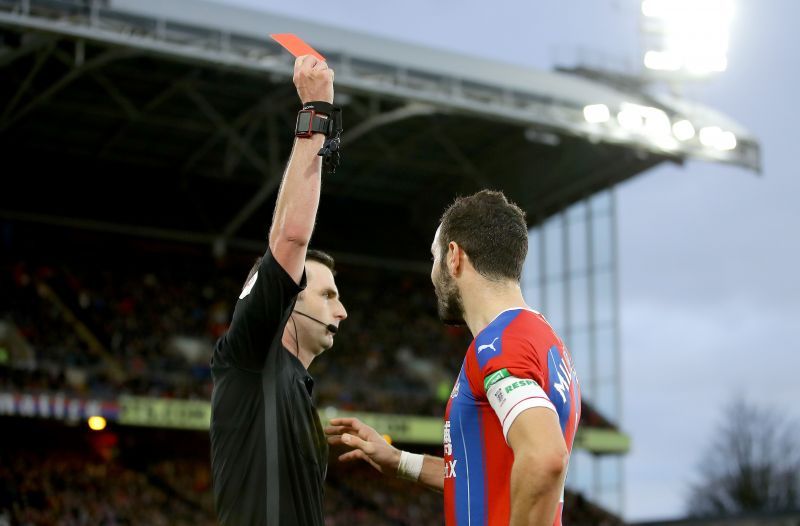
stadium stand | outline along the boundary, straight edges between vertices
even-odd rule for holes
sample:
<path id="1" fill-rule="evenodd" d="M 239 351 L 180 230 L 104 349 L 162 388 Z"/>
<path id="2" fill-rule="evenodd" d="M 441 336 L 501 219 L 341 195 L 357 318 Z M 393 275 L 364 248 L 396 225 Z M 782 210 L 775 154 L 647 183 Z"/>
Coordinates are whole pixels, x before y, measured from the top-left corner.
<path id="1" fill-rule="evenodd" d="M 100 432 L 43 420 L 13 419 L 15 433 L 0 436 L 0 525 L 84 526 L 145 524 L 150 525 L 204 526 L 214 524 L 213 503 L 210 490 L 210 474 L 207 459 L 208 438 L 202 433 L 182 431 L 111 429 Z M 399 480 L 382 477 L 363 463 L 342 464 L 335 460 L 336 451 L 332 451 L 326 490 L 326 526 L 434 526 L 442 523 L 442 496 Z M 615 526 L 622 522 L 591 504 L 579 495 L 568 493 L 565 524 Z"/>
<path id="2" fill-rule="evenodd" d="M 225 330 L 247 269 L 241 265 L 221 267 L 211 259 L 184 259 L 176 266 L 176 256 L 134 257 L 136 263 L 33 264 L 16 261 L 2 264 L 0 317 L 13 326 L 33 353 L 9 357 L 0 367 L 0 390 L 32 393 L 59 392 L 69 396 L 89 395 L 97 399 L 111 400 L 122 394 L 169 398 L 210 400 L 211 386 L 209 363 L 212 345 Z M 336 338 L 336 346 L 313 363 L 311 370 L 317 381 L 317 406 L 352 410 L 441 416 L 470 338 L 466 329 L 443 326 L 436 317 L 432 287 L 427 276 L 339 264 L 338 284 L 349 314 Z M 595 411 L 584 411 L 584 421 L 595 427 L 614 427 Z"/>

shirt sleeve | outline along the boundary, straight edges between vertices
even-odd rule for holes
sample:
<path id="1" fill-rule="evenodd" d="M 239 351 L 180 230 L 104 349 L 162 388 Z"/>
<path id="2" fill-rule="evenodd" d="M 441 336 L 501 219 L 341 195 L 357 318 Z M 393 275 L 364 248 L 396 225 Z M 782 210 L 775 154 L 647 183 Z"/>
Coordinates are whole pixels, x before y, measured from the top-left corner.
<path id="1" fill-rule="evenodd" d="M 298 285 L 274 258 L 271 252 L 268 248 L 256 271 L 245 284 L 239 296 L 228 331 L 221 337 L 216 346 L 211 364 L 220 365 L 231 365 L 245 370 L 260 371 L 263 367 L 265 358 L 273 340 L 283 328 L 297 296 L 306 286 L 305 270 Z"/>
<path id="2" fill-rule="evenodd" d="M 521 338 L 506 336 L 490 342 L 476 341 L 477 359 L 480 370 L 480 387 L 497 416 L 506 439 L 514 420 L 525 410 L 536 407 L 544 407 L 557 413 L 556 408 L 545 392 L 546 371 L 540 361 L 532 342 Z"/>
<path id="3" fill-rule="evenodd" d="M 499 371 L 504 370 L 511 376 L 535 381 L 538 385 L 544 388 L 547 376 L 546 365 L 541 362 L 532 341 L 518 336 L 505 335 L 490 341 L 483 341 L 479 338 L 475 343 L 477 363 L 480 370 L 481 381 L 478 387 L 482 387 L 485 394 L 487 385 L 486 380 Z"/>

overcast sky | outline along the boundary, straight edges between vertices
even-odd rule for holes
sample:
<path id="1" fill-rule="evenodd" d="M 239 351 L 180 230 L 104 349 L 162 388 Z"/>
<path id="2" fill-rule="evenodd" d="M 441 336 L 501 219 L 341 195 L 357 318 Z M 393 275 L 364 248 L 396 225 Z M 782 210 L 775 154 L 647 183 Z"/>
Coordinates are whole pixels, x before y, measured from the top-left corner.
<path id="1" fill-rule="evenodd" d="M 800 47 L 794 34 L 800 15 L 800 2 L 793 0 L 738 0 L 727 73 L 687 92 L 688 97 L 718 109 L 754 132 L 763 146 L 764 171 L 761 177 L 744 170 L 701 163 L 660 167 L 618 187 L 625 415 L 623 427 L 632 435 L 634 447 L 626 462 L 627 490 L 626 519 L 681 516 L 694 469 L 719 420 L 726 401 L 739 394 L 800 419 L 799 350 L 794 332 L 800 325 L 800 172 L 792 159 L 800 139 L 797 89 Z M 638 0 L 492 0 L 406 0 L 402 3 L 359 0 L 287 2 L 283 0 L 221 0 L 308 19 L 313 12 L 316 21 L 532 67 L 546 69 L 581 52 L 621 63 L 635 63 L 639 55 Z"/>

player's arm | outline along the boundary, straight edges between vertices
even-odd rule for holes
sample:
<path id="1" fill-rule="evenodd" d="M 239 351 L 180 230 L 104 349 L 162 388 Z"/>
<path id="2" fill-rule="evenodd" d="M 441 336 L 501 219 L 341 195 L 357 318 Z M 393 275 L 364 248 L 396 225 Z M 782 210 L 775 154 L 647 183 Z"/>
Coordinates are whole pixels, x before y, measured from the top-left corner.
<path id="1" fill-rule="evenodd" d="M 316 133 L 309 138 L 296 138 L 279 190 L 269 235 L 269 246 L 275 259 L 296 283 L 300 283 L 303 273 L 307 248 L 312 235 L 320 197 L 322 159 L 318 153 L 325 139 L 324 135 Z M 333 102 L 333 70 L 329 69 L 327 63 L 309 55 L 296 58 L 293 80 L 302 103 L 316 101 Z"/>
<path id="2" fill-rule="evenodd" d="M 524 338 L 504 337 L 503 342 L 503 356 L 487 361 L 481 371 L 483 385 L 474 386 L 475 391 L 482 388 L 502 427 L 502 431 L 507 443 L 513 452 L 514 460 L 510 477 L 511 505 L 510 526 L 552 526 L 563 491 L 563 483 L 567 472 L 568 453 L 556 408 L 542 387 L 545 383 L 545 373 L 531 342 Z"/>
<path id="3" fill-rule="evenodd" d="M 517 415 L 507 434 L 507 440 L 514 453 L 514 461 L 511 473 L 511 513 L 510 526 L 552 526 L 558 505 L 562 498 L 569 456 L 561 430 L 557 414 L 552 409 L 544 407 L 532 407 Z"/>
<path id="4" fill-rule="evenodd" d="M 331 426 L 325 429 L 330 444 L 335 445 L 343 444 L 354 449 L 339 456 L 339 460 L 344 462 L 360 459 L 367 462 L 380 472 L 385 474 L 413 480 L 430 489 L 443 492 L 444 484 L 444 462 L 442 458 L 425 455 L 413 455 L 402 451 L 387 443 L 382 436 L 373 429 L 356 418 L 335 418 L 330 421 Z M 399 469 L 402 461 L 404 469 Z"/>

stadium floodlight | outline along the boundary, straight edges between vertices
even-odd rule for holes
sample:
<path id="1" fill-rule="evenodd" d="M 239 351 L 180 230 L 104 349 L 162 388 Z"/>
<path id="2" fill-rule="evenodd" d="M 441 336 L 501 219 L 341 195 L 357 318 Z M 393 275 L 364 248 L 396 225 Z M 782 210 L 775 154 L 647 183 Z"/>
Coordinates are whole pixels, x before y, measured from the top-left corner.
<path id="1" fill-rule="evenodd" d="M 705 75 L 724 71 L 727 67 L 727 56 L 731 21 L 733 17 L 733 0 L 643 0 L 641 6 L 643 15 L 647 23 L 647 32 L 658 36 L 658 42 L 644 53 L 644 64 L 647 69 L 670 72 L 683 71 L 692 75 Z"/>
<path id="2" fill-rule="evenodd" d="M 678 121 L 674 123 L 672 127 L 672 131 L 676 138 L 682 141 L 687 141 L 695 137 L 696 133 L 695 129 L 691 122 L 685 119 Z"/>
<path id="3" fill-rule="evenodd" d="M 644 119 L 640 112 L 633 108 L 629 107 L 624 107 L 617 115 L 617 120 L 621 127 L 630 131 L 640 131 L 644 126 Z"/>
<path id="4" fill-rule="evenodd" d="M 669 137 L 671 133 L 671 124 L 669 118 L 665 112 L 658 108 L 631 103 L 622 103 L 621 110 L 617 115 L 617 120 L 622 128 L 631 131 L 636 131 L 644 133 L 652 138 Z"/>
<path id="5" fill-rule="evenodd" d="M 586 121 L 590 123 L 600 123 L 607 122 L 610 118 L 610 112 L 608 107 L 604 104 L 592 104 L 584 107 L 583 114 Z"/>
<path id="6" fill-rule="evenodd" d="M 649 69 L 663 71 L 679 71 L 683 65 L 683 60 L 681 56 L 673 52 L 649 50 L 645 53 L 644 62 L 645 66 Z"/>
<path id="7" fill-rule="evenodd" d="M 668 151 L 673 151 L 678 149 L 680 145 L 676 139 L 670 136 L 662 136 L 654 139 L 655 144 L 663 150 Z"/>
<path id="8" fill-rule="evenodd" d="M 709 126 L 701 129 L 699 133 L 700 143 L 707 147 L 723 151 L 727 151 L 735 149 L 737 145 L 737 140 L 734 134 L 729 131 L 724 131 L 720 128 L 716 126 Z"/>
<path id="9" fill-rule="evenodd" d="M 737 145 L 737 140 L 735 134 L 729 131 L 725 131 L 719 136 L 718 141 L 717 148 L 724 151 L 727 151 L 735 149 Z"/>

